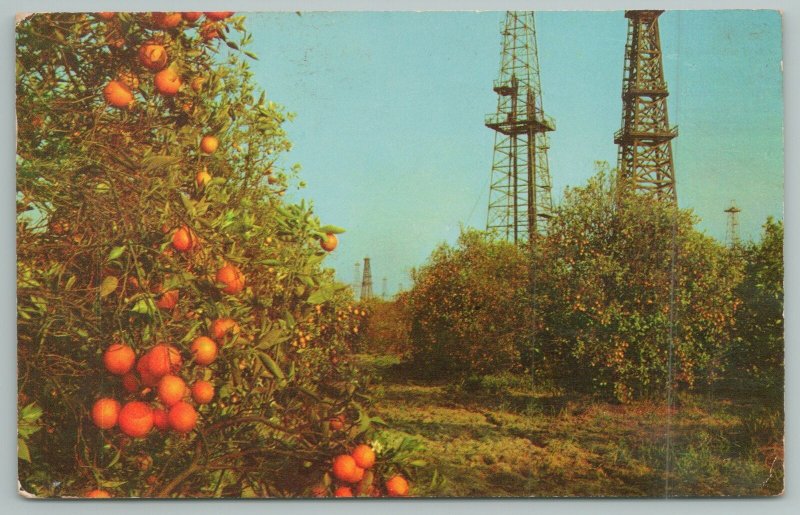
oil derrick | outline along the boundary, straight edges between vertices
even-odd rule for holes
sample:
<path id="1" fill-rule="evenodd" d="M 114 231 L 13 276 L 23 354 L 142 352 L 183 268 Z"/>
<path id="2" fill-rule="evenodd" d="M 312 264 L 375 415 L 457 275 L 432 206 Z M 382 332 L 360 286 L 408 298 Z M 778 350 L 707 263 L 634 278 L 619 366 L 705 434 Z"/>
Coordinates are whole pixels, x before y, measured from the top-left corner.
<path id="1" fill-rule="evenodd" d="M 658 20 L 663 10 L 627 10 L 624 15 L 628 20 L 628 29 L 624 65 L 622 96 L 623 104 L 621 129 L 615 133 L 614 141 L 619 147 L 617 192 L 634 191 L 677 203 L 674 168 L 671 140 L 678 135 L 677 127 L 669 127 L 667 104 L 668 91 L 664 76 Z"/>
<path id="2" fill-rule="evenodd" d="M 387 277 L 383 277 L 382 280 L 382 292 L 381 296 L 384 301 L 387 297 L 387 293 L 388 287 L 387 288 L 388 281 Z"/>
<path id="3" fill-rule="evenodd" d="M 503 37 L 501 65 L 499 79 L 494 82 L 493 89 L 498 95 L 497 112 L 486 117 L 485 125 L 495 131 L 494 156 L 491 174 L 487 229 L 496 231 L 507 240 L 515 243 L 527 241 L 530 235 L 542 232 L 553 212 L 550 175 L 547 155 L 548 143 L 548 132 L 555 130 L 555 121 L 544 114 L 542 106 L 539 64 L 533 11 L 508 11 L 501 33 Z"/>
<path id="4" fill-rule="evenodd" d="M 370 258 L 366 257 L 364 258 L 363 273 L 363 277 L 361 286 L 360 301 L 365 301 L 370 299 L 373 297 L 372 284 L 372 278 L 370 264 Z"/>
<path id="5" fill-rule="evenodd" d="M 354 265 L 354 276 L 352 290 L 353 288 L 354 298 L 356 298 L 359 293 L 362 280 L 360 264 L 358 261 Z"/>
<path id="6" fill-rule="evenodd" d="M 736 250 L 740 248 L 739 227 L 738 215 L 741 211 L 732 200 L 730 207 L 723 211 L 728 214 L 727 232 L 726 236 L 727 242 L 731 250 Z"/>

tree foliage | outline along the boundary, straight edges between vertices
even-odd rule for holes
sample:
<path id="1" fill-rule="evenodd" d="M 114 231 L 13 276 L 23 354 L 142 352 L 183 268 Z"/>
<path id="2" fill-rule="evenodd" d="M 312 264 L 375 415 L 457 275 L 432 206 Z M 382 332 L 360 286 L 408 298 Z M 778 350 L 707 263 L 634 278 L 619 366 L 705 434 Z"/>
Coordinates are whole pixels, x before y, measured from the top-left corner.
<path id="1" fill-rule="evenodd" d="M 359 390 L 360 378 L 346 358 L 361 319 L 348 312 L 349 293 L 324 266 L 320 240 L 339 228 L 322 226 L 307 203 L 286 203 L 282 198 L 295 172 L 280 168 L 277 156 L 291 147 L 281 126 L 288 115 L 256 88 L 246 60 L 254 55 L 242 50 L 251 40 L 241 16 L 162 28 L 150 14 L 93 15 L 67 13 L 33 15 L 20 23 L 17 32 L 17 99 L 18 127 L 17 184 L 19 397 L 21 405 L 41 408 L 40 416 L 24 415 L 29 428 L 20 434 L 20 478 L 24 488 L 40 496 L 79 495 L 91 488 L 103 488 L 119 496 L 281 496 L 331 493 L 330 460 L 359 442 L 379 437 L 364 406 L 368 400 Z M 115 341 L 131 346 L 139 356 L 161 341 L 178 347 L 186 364 L 179 372 L 188 384 L 203 378 L 216 385 L 215 401 L 197 408 L 201 416 L 196 430 L 186 435 L 153 431 L 145 438 L 129 438 L 116 429 L 102 431 L 93 425 L 88 411 L 100 396 L 159 404 L 149 387 L 127 394 L 119 379 L 103 370 L 102 352 Z M 195 337 L 209 334 L 209 325 L 218 318 L 233 318 L 240 330 L 220 343 L 219 359 L 206 368 L 192 363 L 189 345 Z M 182 84 L 176 95 L 159 93 L 152 72 L 138 63 L 139 50 L 146 42 L 162 45 Z M 128 85 L 135 99 L 128 107 L 114 108 L 104 98 L 104 87 L 113 79 Z M 246 279 L 241 293 L 225 294 L 215 274 L 228 263 L 236 266 Z M 381 473 L 399 470 L 397 453 L 386 447 L 374 471 L 376 486 Z M 181 253 L 171 245 L 173 233 L 183 226 L 192 233 L 193 247 Z M 199 149 L 202 136 L 218 137 L 220 147 L 212 154 Z M 208 173 L 210 181 L 199 180 L 198 172 Z"/>

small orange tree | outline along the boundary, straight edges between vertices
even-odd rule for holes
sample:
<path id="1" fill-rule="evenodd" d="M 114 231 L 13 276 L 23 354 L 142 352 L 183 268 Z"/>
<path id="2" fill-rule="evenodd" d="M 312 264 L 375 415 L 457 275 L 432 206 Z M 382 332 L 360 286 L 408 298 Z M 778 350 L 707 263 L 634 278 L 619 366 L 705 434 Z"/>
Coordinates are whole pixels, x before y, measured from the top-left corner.
<path id="1" fill-rule="evenodd" d="M 340 316 L 352 299 L 321 264 L 339 228 L 321 225 L 309 205 L 281 200 L 295 172 L 278 167 L 277 156 L 290 148 L 281 125 L 288 116 L 255 87 L 242 50 L 251 39 L 242 17 L 229 13 L 196 13 L 37 14 L 19 23 L 17 34 L 18 179 L 18 353 L 20 412 L 20 478 L 24 488 L 41 496 L 78 495 L 100 488 L 117 496 L 284 496 L 334 493 L 329 473 L 332 458 L 375 436 L 356 370 L 345 360 L 361 318 Z M 401 471 L 402 454 L 386 448 L 369 475 L 372 495 L 387 492 L 381 480 Z"/>
<path id="2" fill-rule="evenodd" d="M 679 210 L 664 202 L 641 195 L 625 195 L 615 204 L 611 177 L 601 172 L 590 180 L 586 186 L 568 189 L 542 247 L 539 287 L 541 305 L 537 352 L 542 369 L 569 389 L 586 390 L 607 394 L 623 401 L 644 396 L 664 394 L 667 383 L 672 309 L 673 378 L 676 384 L 692 386 L 713 381 L 724 368 L 724 349 L 728 345 L 737 303 L 733 290 L 742 273 L 728 262 L 726 248 L 694 228 L 697 220 L 688 210 Z M 674 302 L 671 306 L 671 283 L 674 279 Z M 674 267 L 672 261 L 673 247 L 676 253 Z"/>

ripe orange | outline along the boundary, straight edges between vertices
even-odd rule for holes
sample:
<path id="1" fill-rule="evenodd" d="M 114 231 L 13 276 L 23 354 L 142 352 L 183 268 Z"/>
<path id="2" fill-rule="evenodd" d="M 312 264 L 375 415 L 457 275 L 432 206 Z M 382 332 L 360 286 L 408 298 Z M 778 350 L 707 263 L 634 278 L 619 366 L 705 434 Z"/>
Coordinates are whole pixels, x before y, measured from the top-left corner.
<path id="1" fill-rule="evenodd" d="M 210 41 L 220 37 L 220 33 L 217 24 L 212 21 L 208 20 L 203 23 L 200 28 L 200 34 L 204 41 Z"/>
<path id="2" fill-rule="evenodd" d="M 159 382 L 157 388 L 159 400 L 166 406 L 172 406 L 183 399 L 187 392 L 187 387 L 183 379 L 177 376 L 168 374 L 162 377 Z"/>
<path id="3" fill-rule="evenodd" d="M 147 365 L 147 369 L 150 374 L 159 378 L 171 373 L 175 373 L 179 370 L 182 364 L 182 358 L 179 350 L 172 346 L 161 343 L 155 346 L 148 351 Z"/>
<path id="4" fill-rule="evenodd" d="M 409 487 L 408 483 L 404 477 L 400 475 L 396 475 L 391 478 L 387 480 L 385 485 L 387 490 L 387 492 L 390 497 L 402 497 L 407 496 L 409 491 Z"/>
<path id="5" fill-rule="evenodd" d="M 158 72 L 154 77 L 154 82 L 156 90 L 163 95 L 171 96 L 177 93 L 182 83 L 178 74 L 169 67 Z"/>
<path id="6" fill-rule="evenodd" d="M 111 373 L 117 375 L 123 375 L 128 373 L 133 367 L 136 359 L 135 354 L 132 348 L 126 345 L 118 343 L 114 343 L 107 348 L 103 356 L 103 362 L 107 370 Z"/>
<path id="7" fill-rule="evenodd" d="M 181 13 L 175 12 L 154 12 L 152 15 L 154 23 L 158 28 L 166 30 L 177 27 L 183 19 Z"/>
<path id="8" fill-rule="evenodd" d="M 356 447 L 351 454 L 358 466 L 365 469 L 371 468 L 375 463 L 376 458 L 375 453 L 371 447 L 365 444 L 361 444 Z"/>
<path id="9" fill-rule="evenodd" d="M 162 69 L 167 65 L 168 55 L 165 48 L 161 45 L 151 42 L 147 42 L 140 47 L 138 54 L 139 60 L 142 65 L 152 71 L 158 71 Z"/>
<path id="10" fill-rule="evenodd" d="M 136 365 L 136 370 L 139 374 L 142 384 L 146 386 L 151 387 L 156 386 L 160 377 L 157 377 L 150 372 L 149 367 L 149 361 L 150 355 L 146 354 L 140 358 Z"/>
<path id="11" fill-rule="evenodd" d="M 120 411 L 118 422 L 121 431 L 128 436 L 135 438 L 139 438 L 145 436 L 152 428 L 154 423 L 153 410 L 148 404 L 138 401 L 133 401 L 125 404 Z"/>
<path id="12" fill-rule="evenodd" d="M 364 469 L 358 466 L 352 456 L 348 455 L 339 455 L 334 459 L 332 471 L 334 475 L 338 480 L 351 483 L 355 483 L 363 479 Z"/>
<path id="13" fill-rule="evenodd" d="M 109 492 L 99 489 L 95 489 L 88 491 L 85 495 L 86 498 L 110 498 L 112 497 Z"/>
<path id="14" fill-rule="evenodd" d="M 117 80 L 112 80 L 104 87 L 103 94 L 106 102 L 111 105 L 119 108 L 128 107 L 134 103 L 134 98 L 130 88 L 121 81 Z"/>
<path id="15" fill-rule="evenodd" d="M 173 233 L 172 241 L 172 245 L 177 251 L 183 252 L 191 250 L 195 243 L 196 237 L 188 227 L 184 225 Z"/>
<path id="16" fill-rule="evenodd" d="M 116 14 L 115 12 L 100 12 L 96 13 L 98 17 L 104 20 L 110 20 L 114 18 Z"/>
<path id="17" fill-rule="evenodd" d="M 204 380 L 198 380 L 193 385 L 191 390 L 193 400 L 198 404 L 208 404 L 213 400 L 215 392 L 212 383 Z"/>
<path id="18" fill-rule="evenodd" d="M 336 431 L 340 430 L 344 427 L 345 419 L 345 415 L 341 414 L 335 417 L 334 417 L 329 420 L 329 426 L 331 430 Z"/>
<path id="19" fill-rule="evenodd" d="M 219 142 L 218 138 L 212 135 L 205 135 L 201 140 L 200 147 L 201 151 L 207 154 L 211 154 L 215 152 L 219 146 Z"/>
<path id="20" fill-rule="evenodd" d="M 210 332 L 212 337 L 217 340 L 222 340 L 225 335 L 230 332 L 236 335 L 239 331 L 239 328 L 236 322 L 230 318 L 221 318 L 213 321 L 210 327 Z"/>
<path id="21" fill-rule="evenodd" d="M 156 303 L 156 306 L 161 309 L 170 310 L 174 309 L 176 307 L 179 297 L 179 292 L 176 290 L 169 290 L 171 291 L 164 292 Z"/>
<path id="22" fill-rule="evenodd" d="M 218 270 L 216 277 L 216 282 L 224 284 L 226 286 L 221 290 L 228 294 L 237 294 L 243 290 L 245 283 L 245 276 L 235 265 L 227 264 Z"/>
<path id="23" fill-rule="evenodd" d="M 109 429 L 113 427 L 117 424 L 120 411 L 120 404 L 117 400 L 109 398 L 101 398 L 95 402 L 92 408 L 91 416 L 93 421 L 96 426 L 102 429 Z"/>
<path id="24" fill-rule="evenodd" d="M 194 23 L 196 21 L 202 16 L 202 12 L 184 12 L 183 11 L 182 16 L 184 20 L 190 23 Z"/>
<path id="25" fill-rule="evenodd" d="M 203 188 L 212 180 L 212 176 L 206 171 L 201 171 L 197 173 L 195 179 L 196 183 L 199 188 Z"/>
<path id="26" fill-rule="evenodd" d="M 330 252 L 334 250 L 338 245 L 338 240 L 335 234 L 328 233 L 325 239 L 321 241 L 321 246 L 325 251 Z"/>
<path id="27" fill-rule="evenodd" d="M 194 357 L 195 363 L 202 366 L 206 366 L 214 362 L 217 357 L 218 349 L 216 342 L 209 338 L 204 336 L 200 336 L 193 341 L 191 345 L 190 350 Z"/>
<path id="28" fill-rule="evenodd" d="M 168 420 L 171 427 L 176 431 L 182 433 L 187 433 L 195 428 L 198 416 L 194 408 L 188 403 L 184 401 L 180 401 L 172 406 L 169 410 L 168 415 Z"/>
<path id="29" fill-rule="evenodd" d="M 233 15 L 235 12 L 205 12 L 206 17 L 211 20 L 218 21 L 225 19 Z"/>
<path id="30" fill-rule="evenodd" d="M 165 431 L 169 429 L 169 424 L 167 412 L 159 408 L 155 408 L 153 411 L 153 418 L 155 427 L 162 431 Z"/>
<path id="31" fill-rule="evenodd" d="M 336 497 L 354 497 L 353 493 L 350 487 L 342 486 L 341 486 L 335 490 L 334 495 Z"/>
<path id="32" fill-rule="evenodd" d="M 139 387 L 139 381 L 134 373 L 129 372 L 122 377 L 122 384 L 125 390 L 130 393 L 134 393 L 138 391 Z"/>

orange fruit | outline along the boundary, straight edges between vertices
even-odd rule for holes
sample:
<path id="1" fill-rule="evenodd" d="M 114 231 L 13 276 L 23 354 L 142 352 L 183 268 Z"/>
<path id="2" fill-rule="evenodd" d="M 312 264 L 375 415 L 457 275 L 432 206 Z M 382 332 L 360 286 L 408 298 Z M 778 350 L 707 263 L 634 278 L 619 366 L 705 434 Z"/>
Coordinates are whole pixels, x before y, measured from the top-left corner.
<path id="1" fill-rule="evenodd" d="M 181 13 L 175 12 L 153 12 L 152 17 L 154 22 L 157 27 L 164 30 L 177 27 L 183 19 Z"/>
<path id="2" fill-rule="evenodd" d="M 110 20 L 114 18 L 116 14 L 115 12 L 99 12 L 95 14 L 100 18 L 104 20 Z"/>
<path id="3" fill-rule="evenodd" d="M 217 149 L 219 145 L 219 142 L 218 138 L 212 135 L 205 135 L 201 140 L 200 147 L 201 151 L 207 154 L 214 153 Z"/>
<path id="4" fill-rule="evenodd" d="M 178 74 L 169 67 L 158 72 L 154 77 L 154 84 L 157 91 L 163 95 L 171 96 L 177 93 L 182 83 Z"/>
<path id="5" fill-rule="evenodd" d="M 182 378 L 169 374 L 162 377 L 158 384 L 157 390 L 159 400 L 166 406 L 171 406 L 182 400 L 186 394 L 188 388 Z"/>
<path id="6" fill-rule="evenodd" d="M 176 431 L 180 433 L 187 433 L 195 428 L 198 416 L 194 408 L 188 403 L 184 401 L 179 401 L 170 408 L 167 416 L 170 426 Z"/>
<path id="7" fill-rule="evenodd" d="M 95 402 L 92 408 L 91 416 L 93 421 L 96 426 L 102 429 L 109 429 L 113 427 L 117 424 L 120 411 L 120 404 L 117 400 L 109 398 L 101 398 Z"/>
<path id="8" fill-rule="evenodd" d="M 149 361 L 150 355 L 146 354 L 140 358 L 136 366 L 136 370 L 139 374 L 142 384 L 146 386 L 151 387 L 156 386 L 160 377 L 157 377 L 150 372 L 149 367 Z"/>
<path id="9" fill-rule="evenodd" d="M 134 98 L 130 88 L 121 81 L 117 80 L 112 80 L 104 87 L 103 94 L 107 103 L 115 107 L 121 108 L 131 106 L 134 102 Z"/>
<path id="10" fill-rule="evenodd" d="M 243 290 L 245 283 L 245 276 L 235 265 L 227 264 L 218 270 L 216 277 L 216 282 L 224 284 L 226 286 L 221 290 L 228 294 L 237 294 Z"/>
<path id="11" fill-rule="evenodd" d="M 184 20 L 190 23 L 194 23 L 196 21 L 202 16 L 202 12 L 185 12 L 181 13 Z"/>
<path id="12" fill-rule="evenodd" d="M 195 179 L 196 183 L 199 188 L 203 188 L 212 180 L 212 176 L 206 171 L 201 171 L 197 173 Z"/>
<path id="13" fill-rule="evenodd" d="M 374 451 L 369 445 L 361 444 L 356 447 L 351 454 L 357 465 L 362 468 L 367 469 L 371 468 L 375 463 L 376 456 Z"/>
<path id="14" fill-rule="evenodd" d="M 214 362 L 217 357 L 218 349 L 216 342 L 205 336 L 200 336 L 193 341 L 191 345 L 190 350 L 194 357 L 195 363 L 202 366 L 206 366 Z"/>
<path id="15" fill-rule="evenodd" d="M 330 252 L 334 250 L 338 245 L 338 240 L 335 234 L 331 233 L 328 233 L 325 238 L 321 243 L 321 246 L 325 251 Z"/>
<path id="16" fill-rule="evenodd" d="M 177 372 L 180 368 L 182 364 L 182 358 L 178 349 L 172 346 L 161 343 L 155 346 L 148 351 L 147 365 L 147 369 L 150 374 L 159 378 L 171 373 Z"/>
<path id="17" fill-rule="evenodd" d="M 194 245 L 196 237 L 188 227 L 184 225 L 173 233 L 172 241 L 172 245 L 177 251 L 184 252 L 190 250 Z"/>
<path id="18" fill-rule="evenodd" d="M 193 400 L 198 404 L 206 404 L 210 403 L 214 396 L 215 392 L 212 383 L 204 380 L 198 380 L 193 385 L 191 391 Z"/>
<path id="19" fill-rule="evenodd" d="M 211 20 L 218 21 L 225 19 L 233 15 L 235 12 L 205 12 L 206 17 Z"/>
<path id="20" fill-rule="evenodd" d="M 236 335 L 239 331 L 239 328 L 236 322 L 230 318 L 221 318 L 213 321 L 210 327 L 210 332 L 212 337 L 217 340 L 222 340 L 225 335 L 230 332 Z"/>
<path id="21" fill-rule="evenodd" d="M 358 466 L 352 456 L 348 455 L 340 455 L 334 458 L 332 471 L 334 475 L 338 480 L 351 483 L 355 483 L 363 479 L 364 469 Z"/>
<path id="22" fill-rule="evenodd" d="M 219 27 L 212 21 L 208 20 L 203 23 L 200 28 L 200 34 L 204 41 L 210 41 L 220 37 Z"/>
<path id="23" fill-rule="evenodd" d="M 150 42 L 147 42 L 141 46 L 138 53 L 138 57 L 141 64 L 146 68 L 153 71 L 158 71 L 164 68 L 167 64 L 168 56 L 166 49 L 162 45 Z"/>
<path id="24" fill-rule="evenodd" d="M 121 431 L 128 436 L 135 438 L 144 437 L 152 428 L 154 423 L 153 410 L 148 404 L 138 401 L 133 401 L 125 404 L 120 411 L 118 422 Z"/>
<path id="25" fill-rule="evenodd" d="M 409 491 L 409 487 L 408 483 L 404 477 L 400 475 L 395 475 L 386 481 L 385 485 L 387 490 L 388 495 L 391 497 L 402 497 L 407 496 Z"/>
<path id="26" fill-rule="evenodd" d="M 340 430 L 344 427 L 345 419 L 345 415 L 341 414 L 335 417 L 334 417 L 329 420 L 329 426 L 331 430 L 336 431 Z"/>
<path id="27" fill-rule="evenodd" d="M 103 356 L 103 362 L 107 370 L 114 375 L 122 375 L 127 374 L 133 368 L 136 359 L 135 354 L 132 348 L 126 345 L 118 343 L 114 343 L 107 348 Z"/>
<path id="28" fill-rule="evenodd" d="M 122 384 L 125 390 L 130 393 L 136 393 L 139 388 L 139 381 L 135 374 L 129 372 L 122 377 Z"/>
<path id="29" fill-rule="evenodd" d="M 98 489 L 94 489 L 87 492 L 84 497 L 89 498 L 111 498 L 111 497 L 110 493 L 104 490 Z"/>
<path id="30" fill-rule="evenodd" d="M 153 411 L 154 426 L 160 430 L 165 431 L 169 429 L 169 424 L 168 419 L 167 412 L 159 408 L 155 408 Z"/>
<path id="31" fill-rule="evenodd" d="M 179 292 L 176 290 L 170 290 L 162 294 L 159 299 L 155 304 L 158 308 L 167 310 L 171 310 L 175 308 L 177 304 L 179 297 Z"/>
<path id="32" fill-rule="evenodd" d="M 350 487 L 345 486 L 341 486 L 335 490 L 334 495 L 336 497 L 354 497 L 353 493 Z"/>

